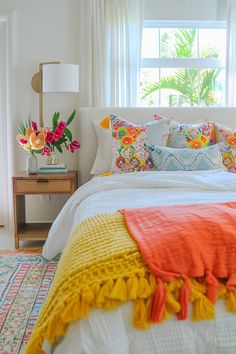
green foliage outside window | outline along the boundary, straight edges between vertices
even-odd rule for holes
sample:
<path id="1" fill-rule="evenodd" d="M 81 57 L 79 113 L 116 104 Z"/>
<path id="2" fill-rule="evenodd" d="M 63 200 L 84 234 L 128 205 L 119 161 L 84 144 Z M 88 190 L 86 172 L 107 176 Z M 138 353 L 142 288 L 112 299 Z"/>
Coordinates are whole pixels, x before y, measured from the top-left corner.
<path id="1" fill-rule="evenodd" d="M 159 81 L 150 84 L 142 88 L 142 99 L 148 98 L 148 96 L 159 90 L 173 90 L 173 93 L 168 95 L 168 100 L 169 106 L 193 106 L 204 105 L 209 106 L 217 104 L 217 98 L 215 92 L 215 86 L 216 80 L 220 72 L 220 69 L 214 69 L 204 68 L 200 69 L 196 68 L 182 68 L 184 69 L 179 69 L 172 75 L 166 76 L 162 76 Z M 160 44 L 160 56 L 163 58 L 191 58 L 195 57 L 195 42 L 197 33 L 197 29 L 179 29 L 174 32 L 174 42 L 170 43 L 169 34 L 165 31 L 161 37 Z M 199 58 L 217 58 L 218 56 L 216 49 L 209 47 L 202 49 Z"/>

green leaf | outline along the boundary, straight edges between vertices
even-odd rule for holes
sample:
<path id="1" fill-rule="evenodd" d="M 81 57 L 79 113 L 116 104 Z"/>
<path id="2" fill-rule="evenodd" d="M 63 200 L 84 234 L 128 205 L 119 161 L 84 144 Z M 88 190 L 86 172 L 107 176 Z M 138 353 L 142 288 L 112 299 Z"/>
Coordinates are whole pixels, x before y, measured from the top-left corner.
<path id="1" fill-rule="evenodd" d="M 43 150 L 43 149 L 39 150 L 33 150 L 34 153 L 39 154 L 44 151 Z"/>
<path id="2" fill-rule="evenodd" d="M 73 120 L 75 116 L 76 111 L 74 110 L 71 115 L 68 119 L 66 123 L 67 123 L 68 126 Z"/>
<path id="3" fill-rule="evenodd" d="M 26 128 L 31 127 L 31 121 L 29 117 L 25 122 L 22 120 L 17 123 L 17 132 L 23 135 L 27 134 L 26 133 Z"/>
<path id="4" fill-rule="evenodd" d="M 53 127 L 53 129 L 54 131 L 57 126 L 60 114 L 59 112 L 55 112 L 52 119 Z"/>
<path id="5" fill-rule="evenodd" d="M 59 139 L 57 143 L 60 145 L 68 140 L 64 137 L 64 138 Z"/>
<path id="6" fill-rule="evenodd" d="M 72 133 L 71 132 L 67 127 L 64 131 L 64 133 L 68 139 L 72 142 Z"/>
<path id="7" fill-rule="evenodd" d="M 54 144 L 58 151 L 61 153 L 63 152 L 62 148 L 59 143 L 60 142 L 55 142 Z"/>

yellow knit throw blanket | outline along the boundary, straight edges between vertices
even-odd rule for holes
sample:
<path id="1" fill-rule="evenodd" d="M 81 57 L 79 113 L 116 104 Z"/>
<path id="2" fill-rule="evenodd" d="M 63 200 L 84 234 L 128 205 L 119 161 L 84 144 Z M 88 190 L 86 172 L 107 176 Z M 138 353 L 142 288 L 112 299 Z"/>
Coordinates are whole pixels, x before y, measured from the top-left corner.
<path id="1" fill-rule="evenodd" d="M 149 317 L 151 301 L 151 296 L 156 288 L 156 281 L 146 266 L 137 246 L 128 233 L 123 216 L 118 212 L 111 214 L 101 214 L 90 218 L 84 221 L 79 225 L 62 254 L 55 277 L 46 301 L 42 309 L 32 335 L 25 352 L 27 354 L 43 354 L 42 345 L 45 339 L 50 343 L 56 343 L 58 338 L 64 335 L 70 322 L 87 317 L 90 310 L 94 308 L 111 309 L 128 300 L 132 300 L 134 304 L 134 309 L 132 322 L 134 327 L 141 329 L 149 328 Z M 193 302 L 192 319 L 194 320 L 214 318 L 214 305 L 205 297 L 206 285 L 194 279 L 190 279 L 192 304 Z M 178 301 L 179 290 L 184 282 L 180 279 L 164 284 L 167 294 L 165 308 L 164 319 L 168 319 L 169 315 L 180 311 L 180 305 Z M 218 297 L 226 299 L 228 310 L 236 312 L 236 293 L 228 292 L 223 284 L 219 290 Z"/>

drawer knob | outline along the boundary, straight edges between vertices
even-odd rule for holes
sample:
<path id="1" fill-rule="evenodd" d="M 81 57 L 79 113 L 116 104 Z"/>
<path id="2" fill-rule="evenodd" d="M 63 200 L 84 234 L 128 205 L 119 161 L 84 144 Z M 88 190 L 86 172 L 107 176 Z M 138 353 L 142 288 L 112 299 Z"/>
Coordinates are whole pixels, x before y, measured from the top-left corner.
<path id="1" fill-rule="evenodd" d="M 44 179 L 37 179 L 37 183 L 48 183 L 49 181 L 50 180 Z"/>

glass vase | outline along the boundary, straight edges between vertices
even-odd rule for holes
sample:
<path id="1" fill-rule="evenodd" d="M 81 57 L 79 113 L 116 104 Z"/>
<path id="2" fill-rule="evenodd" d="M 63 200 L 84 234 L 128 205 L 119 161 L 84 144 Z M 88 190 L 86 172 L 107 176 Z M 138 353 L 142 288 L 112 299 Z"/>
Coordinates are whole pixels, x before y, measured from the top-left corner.
<path id="1" fill-rule="evenodd" d="M 26 161 L 26 170 L 27 174 L 36 174 L 38 170 L 38 161 L 36 156 L 34 155 L 36 154 L 31 153 L 29 154 L 28 155 Z"/>
<path id="2" fill-rule="evenodd" d="M 47 156 L 46 163 L 48 165 L 57 165 L 59 162 L 58 154 L 56 152 L 52 152 L 51 151 L 50 156 Z"/>

